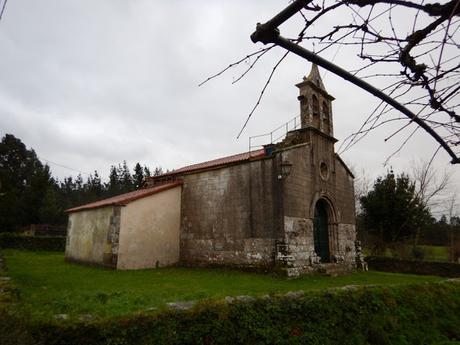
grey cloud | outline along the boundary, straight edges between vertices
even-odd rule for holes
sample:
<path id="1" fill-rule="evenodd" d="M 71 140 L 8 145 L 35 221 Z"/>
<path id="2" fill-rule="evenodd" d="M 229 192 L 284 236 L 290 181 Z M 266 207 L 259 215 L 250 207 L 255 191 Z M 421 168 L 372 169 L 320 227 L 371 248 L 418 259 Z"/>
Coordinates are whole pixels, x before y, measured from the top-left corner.
<path id="1" fill-rule="evenodd" d="M 96 170 L 107 176 L 109 166 L 125 159 L 130 164 L 140 161 L 152 166 L 161 165 L 165 168 L 173 168 L 247 150 L 248 136 L 267 132 L 289 120 L 298 113 L 297 90 L 294 85 L 309 71 L 310 65 L 296 56 L 288 57 L 275 76 L 261 104 L 240 140 L 235 139 L 276 60 L 283 52 L 278 48 L 261 60 L 246 78 L 235 85 L 230 84 L 245 68 L 240 67 L 200 87 L 198 83 L 240 57 L 257 48 L 248 40 L 256 22 L 266 20 L 286 5 L 283 1 L 246 2 L 184 1 L 48 1 L 15 0 L 10 2 L 0 25 L 0 134 L 13 133 L 49 160 L 86 172 Z M 375 100 L 328 73 L 325 79 L 326 87 L 336 98 L 333 109 L 335 133 L 341 141 L 354 131 L 368 114 L 370 107 L 378 104 Z M 344 154 L 347 160 L 369 169 L 376 175 L 385 171 L 381 164 L 399 142 L 384 143 L 383 138 L 391 132 L 391 127 L 371 135 Z M 429 157 L 436 147 L 431 138 L 420 134 L 393 162 L 402 167 L 414 156 Z M 294 34 L 298 18 L 283 27 L 283 32 Z M 52 165 L 53 171 L 61 177 L 76 173 Z M 435 163 L 439 166 L 447 166 L 448 159 L 442 153 Z M 340 51 L 340 57 L 354 57 L 345 51 Z"/>

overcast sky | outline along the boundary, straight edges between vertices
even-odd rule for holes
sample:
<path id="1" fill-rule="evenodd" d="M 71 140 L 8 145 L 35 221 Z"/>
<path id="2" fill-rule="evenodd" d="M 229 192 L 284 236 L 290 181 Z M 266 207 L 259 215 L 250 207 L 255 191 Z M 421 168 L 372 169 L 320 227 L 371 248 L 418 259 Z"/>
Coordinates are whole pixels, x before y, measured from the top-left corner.
<path id="1" fill-rule="evenodd" d="M 0 25 L 0 136 L 10 132 L 35 150 L 40 158 L 51 166 L 54 175 L 60 178 L 81 172 L 83 176 L 96 170 L 106 179 L 110 166 L 126 160 L 130 168 L 137 162 L 153 167 L 158 166 L 170 169 L 248 150 L 248 136 L 269 132 L 299 114 L 296 85 L 310 69 L 310 63 L 290 55 L 276 73 L 259 108 L 252 118 L 240 139 L 235 139 L 276 60 L 283 53 L 280 48 L 267 55 L 244 79 L 232 86 L 242 69 L 233 70 L 200 87 L 199 83 L 222 68 L 258 48 L 249 39 L 256 23 L 266 21 L 287 5 L 289 1 L 234 1 L 72 0 L 9 0 Z M 384 174 L 390 166 L 397 172 L 407 171 L 413 161 L 429 159 L 437 147 L 433 139 L 420 131 L 385 168 L 383 163 L 405 137 L 401 135 L 385 143 L 383 139 L 392 132 L 384 128 L 378 130 L 341 155 L 357 170 L 365 169 L 371 178 Z M 327 91 L 336 98 L 333 107 L 335 137 L 341 141 L 355 131 L 378 102 L 363 91 L 320 69 Z M 460 183 L 459 167 L 451 167 L 448 155 L 440 151 L 434 165 L 440 170 L 449 169 L 453 175 L 453 188 Z M 335 62 L 340 65 L 354 57 L 343 51 L 333 51 Z M 286 31 L 299 29 L 295 19 L 282 28 Z"/>

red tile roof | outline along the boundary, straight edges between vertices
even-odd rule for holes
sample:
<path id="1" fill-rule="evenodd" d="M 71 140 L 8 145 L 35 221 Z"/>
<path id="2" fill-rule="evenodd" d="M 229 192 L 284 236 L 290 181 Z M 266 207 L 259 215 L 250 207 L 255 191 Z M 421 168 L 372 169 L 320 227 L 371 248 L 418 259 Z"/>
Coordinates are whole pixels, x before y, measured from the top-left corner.
<path id="1" fill-rule="evenodd" d="M 109 206 L 125 206 L 129 203 L 136 200 L 167 190 L 173 188 L 182 184 L 182 181 L 175 181 L 170 183 L 160 185 L 150 188 L 141 189 L 102 200 L 80 206 L 72 208 L 66 210 L 67 213 L 71 213 L 76 212 Z"/>
<path id="2" fill-rule="evenodd" d="M 266 156 L 265 149 L 255 150 L 256 151 L 247 152 L 225 157 L 220 158 L 204 162 L 183 167 L 166 173 L 158 176 L 153 176 L 146 179 L 149 180 L 175 175 L 194 172 L 214 168 L 225 166 L 236 163 L 244 161 L 251 159 L 261 158 Z"/>

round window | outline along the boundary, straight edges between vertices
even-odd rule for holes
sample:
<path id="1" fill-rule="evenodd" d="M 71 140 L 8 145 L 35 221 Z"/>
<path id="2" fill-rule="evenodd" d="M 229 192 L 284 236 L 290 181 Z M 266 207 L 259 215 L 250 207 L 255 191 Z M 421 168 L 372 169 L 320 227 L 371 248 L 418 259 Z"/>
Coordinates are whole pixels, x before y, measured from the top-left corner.
<path id="1" fill-rule="evenodd" d="M 329 172 L 327 164 L 325 162 L 321 162 L 320 165 L 320 174 L 322 178 L 322 179 L 327 180 L 329 176 Z"/>

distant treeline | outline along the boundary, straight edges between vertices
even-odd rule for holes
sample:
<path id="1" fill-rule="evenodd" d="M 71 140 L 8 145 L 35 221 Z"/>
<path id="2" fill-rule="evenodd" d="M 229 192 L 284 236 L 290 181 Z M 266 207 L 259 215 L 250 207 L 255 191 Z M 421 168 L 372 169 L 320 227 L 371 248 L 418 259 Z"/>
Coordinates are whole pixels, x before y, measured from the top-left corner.
<path id="1" fill-rule="evenodd" d="M 10 134 L 6 134 L 2 139 L 0 145 L 0 232 L 13 231 L 30 224 L 66 224 L 67 216 L 63 211 L 69 208 L 133 190 L 139 187 L 145 177 L 158 175 L 163 173 L 162 167 L 157 167 L 152 171 L 147 167 L 137 163 L 131 173 L 126 161 L 110 167 L 109 181 L 105 183 L 101 181 L 100 174 L 96 171 L 85 179 L 79 174 L 76 178 L 66 177 L 61 181 L 53 176 L 49 166 L 41 162 L 33 149 L 27 149 L 21 140 Z"/>

